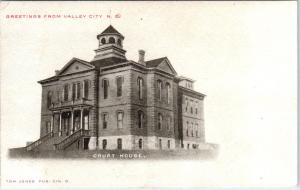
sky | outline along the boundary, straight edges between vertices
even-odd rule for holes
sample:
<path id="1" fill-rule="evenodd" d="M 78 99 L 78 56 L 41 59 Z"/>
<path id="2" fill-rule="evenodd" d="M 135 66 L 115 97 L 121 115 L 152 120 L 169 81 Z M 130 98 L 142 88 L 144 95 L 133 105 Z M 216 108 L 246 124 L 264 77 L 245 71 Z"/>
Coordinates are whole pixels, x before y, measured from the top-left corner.
<path id="1" fill-rule="evenodd" d="M 54 75 L 54 71 L 61 68 L 74 57 L 89 61 L 93 59 L 98 42 L 95 36 L 100 33 L 110 24 L 126 37 L 123 43 L 127 58 L 131 60 L 138 60 L 138 49 L 146 50 L 145 60 L 167 56 L 177 73 L 196 80 L 194 86 L 195 90 L 207 95 L 205 99 L 205 121 L 206 141 L 220 145 L 221 151 L 217 161 L 204 164 L 197 164 L 194 168 L 205 172 L 185 180 L 191 184 L 206 186 L 284 186 L 294 184 L 296 179 L 297 107 L 297 57 L 296 2 L 118 2 L 35 2 L 11 2 L 1 6 L 1 55 L 1 150 L 13 147 L 24 146 L 27 141 L 33 141 L 39 137 L 41 102 L 41 87 L 37 81 Z M 6 18 L 14 14 L 31 15 L 61 15 L 61 18 L 21 19 Z M 144 171 L 143 167 L 149 169 L 148 177 L 156 178 L 153 165 L 140 165 L 136 163 L 137 174 Z M 165 185 L 178 177 L 179 173 L 168 176 L 171 178 L 162 177 L 158 184 Z M 89 18 L 84 19 L 72 18 L 63 18 L 64 15 L 95 17 L 95 15 L 103 15 L 101 19 Z M 190 171 L 188 162 L 178 166 L 183 176 Z M 17 163 L 7 160 L 5 168 L 22 167 Z M 135 185 L 139 184 L 120 178 L 119 184 Z M 46 161 L 38 164 L 33 171 L 40 171 L 46 165 Z M 109 19 L 105 16 L 110 13 L 122 17 Z M 160 167 L 173 168 L 171 163 L 161 163 Z M 174 180 L 178 186 L 183 184 L 183 180 Z M 145 182 L 141 185 L 148 185 L 152 182 Z M 30 162 L 25 167 L 33 167 Z M 48 172 L 56 173 L 54 169 Z M 42 175 L 38 172 L 32 175 Z M 144 175 L 142 181 L 147 179 Z M 8 171 L 7 176 L 12 175 Z"/>

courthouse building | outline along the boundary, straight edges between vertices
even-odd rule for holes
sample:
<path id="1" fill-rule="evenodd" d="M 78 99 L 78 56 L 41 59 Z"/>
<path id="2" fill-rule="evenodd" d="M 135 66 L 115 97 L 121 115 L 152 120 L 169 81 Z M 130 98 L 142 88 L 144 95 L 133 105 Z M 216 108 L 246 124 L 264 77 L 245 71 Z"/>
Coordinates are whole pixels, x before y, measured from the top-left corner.
<path id="1" fill-rule="evenodd" d="M 170 61 L 167 57 L 158 58 L 153 60 L 145 60 L 145 51 L 139 50 L 139 61 L 128 60 L 125 55 L 126 51 L 123 47 L 124 36 L 113 27 L 109 26 L 101 34 L 97 35 L 98 47 L 95 51 L 95 55 L 92 61 L 86 61 L 76 58 L 71 59 L 64 67 L 56 71 L 54 76 L 38 82 L 42 85 L 40 139 L 27 145 L 26 150 L 66 150 L 87 149 L 91 150 L 100 149 L 197 149 L 205 142 L 204 120 L 203 111 L 203 103 L 205 95 L 193 90 L 194 80 L 178 76 Z"/>

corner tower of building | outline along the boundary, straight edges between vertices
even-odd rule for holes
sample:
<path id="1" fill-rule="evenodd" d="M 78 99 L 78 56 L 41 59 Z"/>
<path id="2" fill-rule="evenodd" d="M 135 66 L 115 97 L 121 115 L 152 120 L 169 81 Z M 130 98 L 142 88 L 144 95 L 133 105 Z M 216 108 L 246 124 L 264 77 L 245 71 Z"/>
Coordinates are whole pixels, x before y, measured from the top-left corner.
<path id="1" fill-rule="evenodd" d="M 123 44 L 124 36 L 119 32 L 112 26 L 110 24 L 110 26 L 106 28 L 103 32 L 97 35 L 98 43 L 98 47 L 95 51 L 96 54 L 93 60 L 93 61 L 106 59 L 109 58 L 113 58 L 122 59 L 126 60 L 125 54 L 126 52 L 123 48 Z"/>

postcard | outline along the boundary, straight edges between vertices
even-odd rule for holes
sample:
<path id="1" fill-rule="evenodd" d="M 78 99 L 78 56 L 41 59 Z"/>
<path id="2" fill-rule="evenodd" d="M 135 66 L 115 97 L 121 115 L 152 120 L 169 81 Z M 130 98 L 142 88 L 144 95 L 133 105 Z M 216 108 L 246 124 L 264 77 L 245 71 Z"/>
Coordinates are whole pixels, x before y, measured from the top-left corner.
<path id="1" fill-rule="evenodd" d="M 0 46 L 1 76 L 1 188 L 134 188 L 273 187 L 291 187 L 297 185 L 297 1 L 267 1 L 263 2 L 229 1 L 156 2 L 152 1 L 138 2 L 37 2 L 1 1 L 0 6 L 1 41 Z"/>

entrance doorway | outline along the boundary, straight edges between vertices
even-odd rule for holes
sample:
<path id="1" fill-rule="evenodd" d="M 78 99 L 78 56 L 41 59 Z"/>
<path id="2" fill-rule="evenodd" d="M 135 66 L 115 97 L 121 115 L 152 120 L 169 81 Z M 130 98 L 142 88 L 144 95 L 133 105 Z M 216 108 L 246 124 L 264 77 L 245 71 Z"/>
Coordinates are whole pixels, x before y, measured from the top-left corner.
<path id="1" fill-rule="evenodd" d="M 90 139 L 88 138 L 84 138 L 83 141 L 83 148 L 84 150 L 88 150 L 88 146 L 89 142 Z"/>

